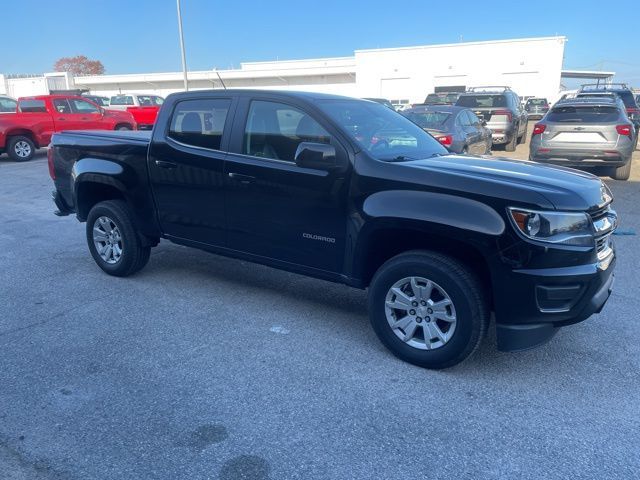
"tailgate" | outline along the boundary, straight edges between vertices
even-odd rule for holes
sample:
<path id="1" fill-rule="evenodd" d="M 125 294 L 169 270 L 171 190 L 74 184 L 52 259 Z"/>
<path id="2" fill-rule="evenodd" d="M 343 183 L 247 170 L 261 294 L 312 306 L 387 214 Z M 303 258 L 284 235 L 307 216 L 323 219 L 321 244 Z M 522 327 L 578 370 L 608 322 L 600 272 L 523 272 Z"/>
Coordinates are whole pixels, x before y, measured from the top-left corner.
<path id="1" fill-rule="evenodd" d="M 127 110 L 131 113 L 138 124 L 154 125 L 160 107 L 154 106 L 145 106 L 143 107 L 128 107 Z"/>

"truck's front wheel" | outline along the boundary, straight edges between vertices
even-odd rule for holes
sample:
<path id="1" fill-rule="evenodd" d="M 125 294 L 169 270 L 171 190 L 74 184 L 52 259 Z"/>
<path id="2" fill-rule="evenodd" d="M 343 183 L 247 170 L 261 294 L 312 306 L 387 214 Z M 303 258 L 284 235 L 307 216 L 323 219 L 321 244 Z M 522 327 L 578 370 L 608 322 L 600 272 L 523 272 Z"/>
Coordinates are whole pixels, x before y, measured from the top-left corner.
<path id="1" fill-rule="evenodd" d="M 143 246 L 135 228 L 134 218 L 125 202 L 121 200 L 111 200 L 97 203 L 91 210 L 87 218 L 86 227 L 86 233 L 89 250 L 95 261 L 102 270 L 111 275 L 124 277 L 132 274 L 142 269 L 149 260 L 150 252 L 150 247 Z"/>
<path id="2" fill-rule="evenodd" d="M 401 359 L 419 366 L 434 369 L 446 368 L 459 363 L 473 353 L 480 343 L 489 321 L 489 310 L 486 297 L 475 275 L 461 263 L 450 257 L 438 253 L 423 251 L 412 251 L 397 256 L 386 262 L 373 277 L 369 292 L 369 313 L 372 325 L 381 342 Z"/>
<path id="3" fill-rule="evenodd" d="M 8 154 L 11 159 L 17 162 L 24 162 L 32 159 L 36 151 L 36 147 L 33 141 L 28 136 L 13 136 L 9 138 L 7 149 Z"/>

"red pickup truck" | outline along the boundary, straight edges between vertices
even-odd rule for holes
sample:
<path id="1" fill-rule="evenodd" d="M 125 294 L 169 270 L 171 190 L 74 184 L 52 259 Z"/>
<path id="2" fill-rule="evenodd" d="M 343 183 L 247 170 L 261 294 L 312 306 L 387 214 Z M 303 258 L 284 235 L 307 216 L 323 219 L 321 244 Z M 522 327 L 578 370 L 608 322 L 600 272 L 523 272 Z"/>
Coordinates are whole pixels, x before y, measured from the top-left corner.
<path id="1" fill-rule="evenodd" d="M 26 161 L 32 158 L 36 149 L 47 146 L 53 133 L 65 130 L 137 130 L 137 125 L 133 117 L 129 112 L 107 110 L 81 97 L 65 95 L 46 95 L 44 96 L 25 97 L 18 99 L 17 113 L 0 116 L 0 154 L 5 152 L 15 161 Z"/>
<path id="2" fill-rule="evenodd" d="M 138 130 L 150 130 L 152 129 L 161 106 L 165 102 L 163 98 L 157 95 L 134 93 L 128 93 L 126 94 L 119 94 L 111 97 L 110 101 L 109 110 L 115 110 L 128 111 L 133 115 L 138 125 Z"/>

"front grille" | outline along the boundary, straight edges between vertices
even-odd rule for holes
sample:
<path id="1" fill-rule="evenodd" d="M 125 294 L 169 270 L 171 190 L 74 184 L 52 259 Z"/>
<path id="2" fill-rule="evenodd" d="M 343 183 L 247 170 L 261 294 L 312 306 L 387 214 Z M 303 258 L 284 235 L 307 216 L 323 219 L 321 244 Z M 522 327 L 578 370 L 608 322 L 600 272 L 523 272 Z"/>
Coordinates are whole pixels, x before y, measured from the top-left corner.
<path id="1" fill-rule="evenodd" d="M 608 248 L 610 247 L 610 234 L 604 236 L 597 239 L 596 240 L 596 249 L 597 253 L 600 253 L 604 251 Z"/>

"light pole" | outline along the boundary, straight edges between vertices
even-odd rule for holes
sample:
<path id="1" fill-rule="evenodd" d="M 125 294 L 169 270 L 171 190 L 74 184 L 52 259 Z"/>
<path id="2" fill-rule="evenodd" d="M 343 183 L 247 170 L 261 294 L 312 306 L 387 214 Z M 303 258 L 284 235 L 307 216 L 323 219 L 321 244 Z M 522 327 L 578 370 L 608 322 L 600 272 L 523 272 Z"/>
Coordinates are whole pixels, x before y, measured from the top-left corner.
<path id="1" fill-rule="evenodd" d="M 182 64 L 184 80 L 184 88 L 186 92 L 188 89 L 188 83 L 187 70 L 185 49 L 184 42 L 182 25 L 181 8 L 181 4 L 180 0 L 176 0 L 177 2 L 177 11 L 179 32 L 181 52 L 182 58 Z"/>

